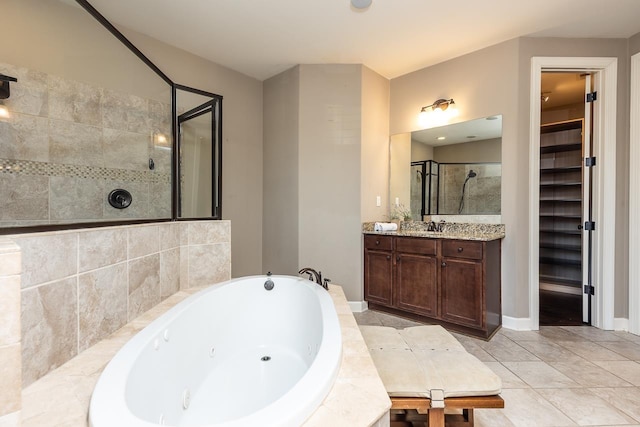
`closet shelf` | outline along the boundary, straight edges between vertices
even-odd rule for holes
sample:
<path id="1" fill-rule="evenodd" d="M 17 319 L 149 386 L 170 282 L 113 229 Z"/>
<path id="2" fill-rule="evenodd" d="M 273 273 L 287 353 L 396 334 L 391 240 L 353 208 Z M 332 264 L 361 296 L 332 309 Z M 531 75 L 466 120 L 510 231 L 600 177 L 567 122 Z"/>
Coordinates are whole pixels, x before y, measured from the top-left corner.
<path id="1" fill-rule="evenodd" d="M 582 165 L 577 165 L 575 166 L 558 167 L 550 168 L 541 168 L 539 173 L 546 174 L 565 173 L 581 171 L 582 169 Z"/>
<path id="2" fill-rule="evenodd" d="M 540 184 L 540 187 L 543 188 L 564 187 L 574 187 L 578 186 L 578 187 L 582 186 L 582 182 L 564 182 L 562 183 L 558 183 Z"/>
<path id="3" fill-rule="evenodd" d="M 557 284 L 561 284 L 574 287 L 582 287 L 582 280 L 574 279 L 570 279 L 563 277 L 551 275 L 545 275 L 541 274 L 539 277 L 540 281 L 548 282 Z"/>
<path id="4" fill-rule="evenodd" d="M 554 257 L 540 257 L 538 261 L 542 264 L 558 265 L 567 266 L 581 266 L 582 262 L 581 260 L 577 260 L 565 259 Z"/>
<path id="5" fill-rule="evenodd" d="M 540 229 L 540 233 L 550 233 L 554 234 L 571 235 L 580 235 L 582 234 L 582 230 L 577 230 L 579 229 L 573 230 L 568 230 L 548 229 Z"/>
<path id="6" fill-rule="evenodd" d="M 542 249 L 554 249 L 562 251 L 581 252 L 582 248 L 581 245 L 573 245 L 564 243 L 560 244 L 552 243 L 542 243 L 538 246 Z"/>
<path id="7" fill-rule="evenodd" d="M 572 151 L 580 151 L 581 153 L 582 148 L 582 144 L 580 141 L 579 143 L 565 144 L 560 145 L 542 146 L 540 148 L 540 153 L 543 154 L 563 152 Z"/>
<path id="8" fill-rule="evenodd" d="M 539 216 L 542 218 L 553 218 L 572 219 L 581 219 L 582 215 L 561 214 L 540 214 Z"/>

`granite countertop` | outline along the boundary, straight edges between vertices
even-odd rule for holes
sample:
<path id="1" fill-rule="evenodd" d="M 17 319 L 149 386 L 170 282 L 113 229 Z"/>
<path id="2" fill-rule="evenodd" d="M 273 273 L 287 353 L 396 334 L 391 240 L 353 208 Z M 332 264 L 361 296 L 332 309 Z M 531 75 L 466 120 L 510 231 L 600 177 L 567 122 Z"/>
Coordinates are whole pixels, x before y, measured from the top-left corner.
<path id="1" fill-rule="evenodd" d="M 363 223 L 362 232 L 366 234 L 397 236 L 447 239 L 485 241 L 499 240 L 505 237 L 505 224 L 499 224 L 461 223 L 442 223 L 442 232 L 431 231 L 427 231 L 428 223 L 421 221 L 403 221 L 400 222 L 398 231 L 386 232 L 380 232 L 374 231 L 374 222 Z"/>

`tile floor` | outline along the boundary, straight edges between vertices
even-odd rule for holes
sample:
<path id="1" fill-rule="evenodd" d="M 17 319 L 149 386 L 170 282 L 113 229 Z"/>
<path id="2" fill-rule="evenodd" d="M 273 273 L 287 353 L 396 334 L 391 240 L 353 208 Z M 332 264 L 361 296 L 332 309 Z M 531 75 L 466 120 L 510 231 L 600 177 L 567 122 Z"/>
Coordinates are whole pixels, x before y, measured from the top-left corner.
<path id="1" fill-rule="evenodd" d="M 501 395 L 505 402 L 505 409 L 483 409 L 475 411 L 476 427 L 548 427 L 581 426 L 629 426 L 640 427 L 640 336 L 623 332 L 605 331 L 585 326 L 544 326 L 538 331 L 516 331 L 502 329 L 488 342 L 453 333 L 465 348 L 492 369 L 503 379 L 503 389 Z M 359 325 L 381 325 L 399 328 L 420 325 L 415 322 L 375 311 L 368 311 L 361 313 L 353 313 Z"/>

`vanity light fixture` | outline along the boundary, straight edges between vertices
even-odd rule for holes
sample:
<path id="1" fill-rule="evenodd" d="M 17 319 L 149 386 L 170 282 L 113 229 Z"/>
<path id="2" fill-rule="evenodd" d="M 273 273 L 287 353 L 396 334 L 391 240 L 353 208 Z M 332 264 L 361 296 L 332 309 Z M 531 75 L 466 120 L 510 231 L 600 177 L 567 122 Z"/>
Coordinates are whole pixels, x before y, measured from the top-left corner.
<path id="1" fill-rule="evenodd" d="M 0 74 L 0 99 L 8 99 L 10 96 L 10 82 L 17 82 L 17 78 L 9 76 L 2 74 Z"/>
<path id="2" fill-rule="evenodd" d="M 10 113 L 9 110 L 2 100 L 10 98 L 10 82 L 17 82 L 17 78 L 1 74 L 0 73 L 0 118 L 5 119 L 10 117 Z"/>
<path id="3" fill-rule="evenodd" d="M 422 126 L 427 127 L 435 126 L 445 124 L 450 119 L 458 115 L 458 111 L 454 99 L 439 99 L 430 105 L 421 108 L 420 113 L 419 120 Z"/>

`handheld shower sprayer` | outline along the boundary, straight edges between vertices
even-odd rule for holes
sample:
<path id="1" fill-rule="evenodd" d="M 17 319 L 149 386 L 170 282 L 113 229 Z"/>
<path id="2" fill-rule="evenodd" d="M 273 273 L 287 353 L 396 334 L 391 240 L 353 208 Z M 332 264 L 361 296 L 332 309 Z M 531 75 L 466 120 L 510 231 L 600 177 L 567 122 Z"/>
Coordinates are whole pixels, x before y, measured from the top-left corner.
<path id="1" fill-rule="evenodd" d="M 466 185 L 469 180 L 469 179 L 474 178 L 478 175 L 477 174 L 474 170 L 470 169 L 466 177 L 462 187 L 461 197 L 458 212 L 458 214 L 461 214 L 464 207 L 464 198 Z"/>

